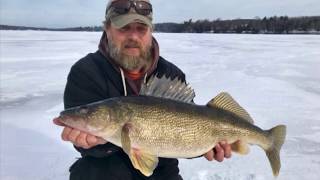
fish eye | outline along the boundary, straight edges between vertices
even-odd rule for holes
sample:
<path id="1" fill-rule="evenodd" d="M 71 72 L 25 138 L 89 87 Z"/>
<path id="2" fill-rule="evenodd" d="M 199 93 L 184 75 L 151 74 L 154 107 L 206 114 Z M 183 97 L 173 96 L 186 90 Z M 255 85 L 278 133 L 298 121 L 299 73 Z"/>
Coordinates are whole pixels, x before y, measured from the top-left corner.
<path id="1" fill-rule="evenodd" d="M 79 112 L 81 113 L 79 114 L 87 114 L 89 110 L 88 111 L 88 107 L 84 106 L 85 107 L 81 107 Z"/>

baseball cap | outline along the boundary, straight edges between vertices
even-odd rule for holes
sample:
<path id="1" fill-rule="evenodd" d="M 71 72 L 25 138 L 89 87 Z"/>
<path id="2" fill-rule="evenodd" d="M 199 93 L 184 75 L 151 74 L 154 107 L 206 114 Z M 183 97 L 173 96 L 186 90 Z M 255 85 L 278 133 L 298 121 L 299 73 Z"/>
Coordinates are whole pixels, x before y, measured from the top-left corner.
<path id="1" fill-rule="evenodd" d="M 119 14 L 112 5 L 113 2 L 118 1 L 127 1 L 125 0 L 109 0 L 108 4 L 107 5 L 105 17 L 106 21 L 110 20 L 113 26 L 119 29 L 131 23 L 136 22 L 142 23 L 145 24 L 151 28 L 153 28 L 152 21 L 153 17 L 152 11 L 147 15 L 145 15 L 141 14 L 136 11 L 135 7 L 131 6 L 129 11 L 128 12 Z M 143 1 L 149 3 L 151 2 L 148 0 L 126 0 L 130 3 L 134 2 Z"/>

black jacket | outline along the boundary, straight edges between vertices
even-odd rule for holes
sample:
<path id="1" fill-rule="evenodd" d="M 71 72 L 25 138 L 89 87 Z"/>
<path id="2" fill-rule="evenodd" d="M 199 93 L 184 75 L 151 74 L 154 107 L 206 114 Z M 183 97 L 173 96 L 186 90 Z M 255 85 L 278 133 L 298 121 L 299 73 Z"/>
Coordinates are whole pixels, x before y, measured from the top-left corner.
<path id="1" fill-rule="evenodd" d="M 112 63 L 99 51 L 89 54 L 81 59 L 73 65 L 69 74 L 64 94 L 64 104 L 65 108 L 69 108 L 94 102 L 113 97 L 123 96 L 124 92 L 121 75 L 114 67 Z M 96 157 L 98 158 L 107 157 L 116 153 L 124 153 L 122 149 L 110 143 L 99 145 L 89 149 L 75 148 L 80 152 L 83 157 L 88 156 Z M 156 74 L 160 77 L 164 75 L 172 78 L 179 77 L 183 81 L 185 81 L 185 75 L 181 70 L 171 63 L 160 57 L 159 57 L 156 68 L 150 76 Z M 169 163 L 177 165 L 178 163 L 176 159 L 170 159 L 160 158 L 159 167 Z M 128 95 L 134 95 L 134 93 L 128 84 L 127 86 Z"/>

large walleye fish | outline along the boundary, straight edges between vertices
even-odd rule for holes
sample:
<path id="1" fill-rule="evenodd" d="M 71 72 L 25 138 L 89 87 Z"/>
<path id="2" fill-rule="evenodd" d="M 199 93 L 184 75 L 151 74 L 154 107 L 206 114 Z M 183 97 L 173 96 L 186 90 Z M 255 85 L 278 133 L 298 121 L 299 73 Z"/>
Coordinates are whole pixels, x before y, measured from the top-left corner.
<path id="1" fill-rule="evenodd" d="M 263 130 L 253 124 L 253 120 L 247 112 L 227 93 L 221 93 L 213 99 L 206 105 L 196 105 L 192 101 L 195 95 L 191 87 L 182 82 L 177 79 L 172 80 L 165 77 L 159 78 L 154 76 L 142 87 L 141 96 L 121 97 L 112 98 L 90 104 L 68 109 L 60 113 L 60 120 L 66 125 L 89 133 L 93 135 L 101 137 L 108 141 L 122 148 L 129 157 L 134 167 L 147 176 L 151 176 L 158 163 L 158 157 L 173 158 L 190 158 L 202 155 L 210 150 L 220 141 L 226 141 L 231 144 L 232 150 L 241 154 L 247 154 L 249 149 L 247 145 L 252 144 L 260 146 L 265 152 L 271 165 L 274 176 L 278 176 L 280 168 L 280 157 L 279 155 L 281 147 L 284 142 L 286 133 L 286 126 L 282 125 L 277 126 L 269 130 Z"/>

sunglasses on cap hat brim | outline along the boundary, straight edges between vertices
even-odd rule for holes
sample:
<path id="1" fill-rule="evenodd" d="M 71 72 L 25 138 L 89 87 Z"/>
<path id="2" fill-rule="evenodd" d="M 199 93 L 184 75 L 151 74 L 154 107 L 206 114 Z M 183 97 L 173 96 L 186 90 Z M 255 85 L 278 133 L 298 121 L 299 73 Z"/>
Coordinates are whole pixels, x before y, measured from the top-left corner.
<path id="1" fill-rule="evenodd" d="M 146 16 L 150 15 L 152 12 L 152 6 L 149 2 L 143 1 L 124 0 L 118 0 L 111 2 L 111 3 L 108 9 L 106 10 L 108 11 L 112 8 L 113 8 L 112 11 L 120 15 L 123 14 L 127 14 L 133 7 L 136 12 L 136 13 L 141 15 Z"/>

